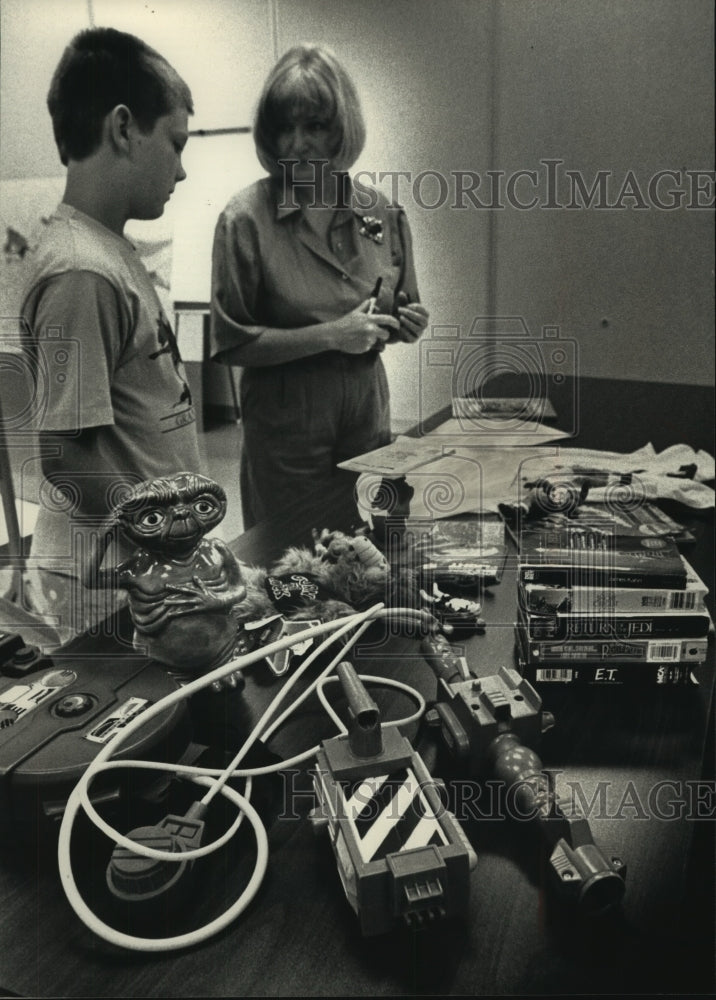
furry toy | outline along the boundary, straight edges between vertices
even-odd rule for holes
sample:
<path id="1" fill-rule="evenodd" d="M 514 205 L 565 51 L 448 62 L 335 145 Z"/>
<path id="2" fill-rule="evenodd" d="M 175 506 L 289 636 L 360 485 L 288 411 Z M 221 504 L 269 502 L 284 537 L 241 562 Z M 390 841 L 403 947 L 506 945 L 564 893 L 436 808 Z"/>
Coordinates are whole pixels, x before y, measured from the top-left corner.
<path id="1" fill-rule="evenodd" d="M 378 602 L 385 602 L 390 579 L 390 569 L 386 559 L 368 538 L 324 530 L 320 533 L 314 529 L 314 548 L 292 546 L 287 549 L 279 560 L 268 569 L 256 567 L 242 567 L 247 593 L 236 609 L 240 619 L 249 620 L 273 613 L 279 613 L 289 620 L 315 619 L 328 621 L 354 613 Z"/>
<path id="2" fill-rule="evenodd" d="M 388 563 L 368 538 L 335 532 L 313 530 L 314 548 L 294 546 L 287 549 L 278 561 L 268 568 L 242 565 L 242 577 L 246 586 L 246 597 L 235 607 L 235 613 L 242 625 L 237 652 L 244 653 L 288 636 L 299 636 L 301 631 L 312 625 L 345 617 L 376 604 L 385 602 L 390 575 Z M 278 677 L 286 673 L 294 657 L 300 657 L 313 643 L 302 643 L 299 638 L 296 644 L 267 659 L 271 669 Z"/>

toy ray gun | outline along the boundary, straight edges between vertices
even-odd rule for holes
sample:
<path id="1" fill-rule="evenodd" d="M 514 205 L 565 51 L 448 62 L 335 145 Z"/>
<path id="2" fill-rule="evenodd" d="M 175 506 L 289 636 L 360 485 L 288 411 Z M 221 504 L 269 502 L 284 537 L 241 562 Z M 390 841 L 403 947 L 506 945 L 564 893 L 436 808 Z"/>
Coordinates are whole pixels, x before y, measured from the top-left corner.
<path id="1" fill-rule="evenodd" d="M 438 701 L 427 719 L 440 728 L 443 740 L 454 758 L 464 763 L 472 777 L 497 781 L 510 797 L 512 809 L 520 819 L 531 819 L 538 825 L 550 848 L 549 869 L 555 886 L 577 902 L 584 911 L 595 914 L 609 910 L 621 901 L 625 887 L 626 865 L 616 853 L 602 850 L 595 844 L 588 821 L 574 803 L 566 804 L 557 794 L 552 776 L 547 773 L 535 749 L 543 733 L 555 723 L 551 714 L 542 710 L 540 697 L 532 686 L 515 670 L 502 667 L 497 675 L 478 678 L 471 672 L 464 657 L 459 656 L 444 636 L 432 636 L 422 640 L 421 649 L 438 679 Z"/>

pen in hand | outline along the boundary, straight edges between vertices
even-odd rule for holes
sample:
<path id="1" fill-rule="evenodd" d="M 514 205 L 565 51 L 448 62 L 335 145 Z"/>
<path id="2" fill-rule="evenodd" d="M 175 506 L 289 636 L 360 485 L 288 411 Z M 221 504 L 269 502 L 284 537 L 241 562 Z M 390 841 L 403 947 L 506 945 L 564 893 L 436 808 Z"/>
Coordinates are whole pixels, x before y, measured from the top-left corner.
<path id="1" fill-rule="evenodd" d="M 369 315 L 375 313 L 377 304 L 377 300 L 382 286 L 382 276 L 379 276 L 369 298 L 369 304 L 367 312 Z"/>

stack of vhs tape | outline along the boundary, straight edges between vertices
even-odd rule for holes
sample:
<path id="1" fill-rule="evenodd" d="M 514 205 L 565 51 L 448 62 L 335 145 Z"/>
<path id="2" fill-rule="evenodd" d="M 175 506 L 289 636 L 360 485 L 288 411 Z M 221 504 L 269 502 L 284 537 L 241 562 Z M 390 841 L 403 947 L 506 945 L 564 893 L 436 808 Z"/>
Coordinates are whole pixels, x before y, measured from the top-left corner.
<path id="1" fill-rule="evenodd" d="M 693 667 L 706 659 L 708 635 L 713 625 L 704 601 L 708 589 L 681 552 L 676 540 L 682 527 L 648 504 L 633 512 L 621 511 L 616 519 L 608 509 L 591 504 L 588 509 L 581 508 L 579 517 L 523 519 L 518 536 L 518 608 L 515 632 L 520 669 L 530 681 L 546 683 L 618 684 L 643 683 L 670 685 L 690 683 Z"/>

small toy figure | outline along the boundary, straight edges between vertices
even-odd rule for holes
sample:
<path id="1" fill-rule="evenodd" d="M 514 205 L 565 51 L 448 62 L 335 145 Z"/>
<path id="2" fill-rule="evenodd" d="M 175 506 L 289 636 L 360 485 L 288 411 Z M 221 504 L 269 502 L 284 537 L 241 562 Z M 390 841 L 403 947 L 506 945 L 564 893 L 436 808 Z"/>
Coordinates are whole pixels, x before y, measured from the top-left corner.
<path id="1" fill-rule="evenodd" d="M 204 537 L 222 521 L 226 510 L 226 493 L 216 482 L 198 474 L 182 472 L 171 477 L 159 478 L 139 484 L 112 512 L 112 527 L 105 533 L 84 574 L 85 586 L 125 589 L 134 626 L 134 645 L 181 675 L 199 675 L 231 659 L 239 627 L 234 608 L 247 595 L 239 563 L 222 540 Z M 133 556 L 114 568 L 101 570 L 100 565 L 116 527 L 138 547 Z"/>

